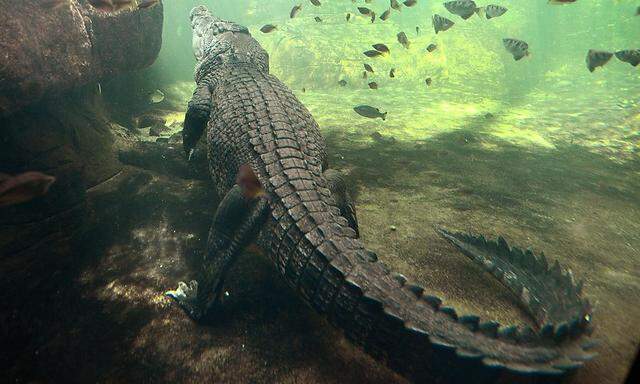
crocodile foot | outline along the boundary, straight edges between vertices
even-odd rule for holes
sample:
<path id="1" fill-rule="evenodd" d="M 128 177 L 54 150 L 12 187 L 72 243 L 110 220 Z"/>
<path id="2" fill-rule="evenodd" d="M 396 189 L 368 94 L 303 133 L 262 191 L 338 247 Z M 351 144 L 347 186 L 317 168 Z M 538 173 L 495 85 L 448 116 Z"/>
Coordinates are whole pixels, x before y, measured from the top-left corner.
<path id="1" fill-rule="evenodd" d="M 165 291 L 165 295 L 175 300 L 186 313 L 191 318 L 196 321 L 200 321 L 203 317 L 204 312 L 198 302 L 198 283 L 196 280 L 192 280 L 187 284 L 183 282 L 179 282 L 178 287 L 174 290 Z"/>

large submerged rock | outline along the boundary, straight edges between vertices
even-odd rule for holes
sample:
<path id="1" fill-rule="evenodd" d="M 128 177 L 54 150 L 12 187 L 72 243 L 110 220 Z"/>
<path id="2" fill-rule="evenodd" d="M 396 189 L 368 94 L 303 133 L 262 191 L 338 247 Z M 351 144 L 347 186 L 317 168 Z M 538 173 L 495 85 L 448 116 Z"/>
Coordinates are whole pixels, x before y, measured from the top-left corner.
<path id="1" fill-rule="evenodd" d="M 162 4 L 142 9 L 133 6 L 116 12 L 107 12 L 94 8 L 88 0 L 69 0 L 62 6 L 55 8 L 47 6 L 46 0 L 0 0 L 0 115 L 5 116 L 43 98 L 59 95 L 72 88 L 123 72 L 143 68 L 154 62 L 160 50 L 162 39 L 163 9 Z"/>

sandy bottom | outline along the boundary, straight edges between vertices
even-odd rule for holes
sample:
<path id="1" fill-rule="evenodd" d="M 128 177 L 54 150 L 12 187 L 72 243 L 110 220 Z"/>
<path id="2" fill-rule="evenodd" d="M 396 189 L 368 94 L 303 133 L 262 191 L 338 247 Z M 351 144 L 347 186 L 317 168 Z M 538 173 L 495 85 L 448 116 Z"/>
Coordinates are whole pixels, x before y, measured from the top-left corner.
<path id="1" fill-rule="evenodd" d="M 435 225 L 494 236 L 501 233 L 510 243 L 533 248 L 571 268 L 576 276 L 585 280 L 586 293 L 595 305 L 595 335 L 603 341 L 599 357 L 577 373 L 570 383 L 605 384 L 622 383 L 640 338 L 640 197 L 640 105 L 608 92 L 593 94 L 564 103 L 568 85 L 558 84 L 554 91 L 537 91 L 506 104 L 482 96 L 431 90 L 391 98 L 392 91 L 380 97 L 380 108 L 390 111 L 388 121 L 361 119 L 350 110 L 360 97 L 358 91 L 339 96 L 308 90 L 299 96 L 317 118 L 329 143 L 331 164 L 349 174 L 357 197 L 361 234 L 366 244 L 394 269 L 416 280 L 465 314 L 473 313 L 505 323 L 528 322 L 507 292 L 434 233 Z M 51 281 L 36 288 L 28 301 L 1 319 L 14 350 L 1 358 L 7 374 L 14 382 L 89 382 L 112 383 L 139 382 L 288 383 L 404 383 L 402 379 L 356 349 L 305 305 L 285 286 L 264 256 L 249 254 L 242 257 L 228 278 L 226 306 L 215 323 L 202 327 L 190 322 L 161 292 L 193 275 L 217 199 L 196 199 L 197 192 L 211 187 L 196 181 L 186 192 L 181 183 L 158 194 L 151 183 L 140 187 L 132 200 L 122 201 L 106 186 L 92 196 L 113 209 L 111 219 L 103 222 L 93 231 L 72 267 L 52 277 Z M 376 131 L 395 142 L 375 140 L 370 135 Z"/>

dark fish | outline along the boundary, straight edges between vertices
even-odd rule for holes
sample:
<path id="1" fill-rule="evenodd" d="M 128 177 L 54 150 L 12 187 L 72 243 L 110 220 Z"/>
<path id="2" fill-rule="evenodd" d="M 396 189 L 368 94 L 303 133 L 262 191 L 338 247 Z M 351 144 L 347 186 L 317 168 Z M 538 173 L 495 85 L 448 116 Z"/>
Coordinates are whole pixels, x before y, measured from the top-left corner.
<path id="1" fill-rule="evenodd" d="M 315 16 L 317 17 L 314 17 L 314 20 L 317 22 L 322 22 L 322 20 L 319 16 Z"/>
<path id="2" fill-rule="evenodd" d="M 255 173 L 249 164 L 245 164 L 240 167 L 236 177 L 236 184 L 239 186 L 242 193 L 246 198 L 251 199 L 262 196 L 266 195 L 266 192 Z"/>
<path id="3" fill-rule="evenodd" d="M 375 12 L 371 12 L 371 23 L 374 23 L 376 16 Z"/>
<path id="4" fill-rule="evenodd" d="M 350 12 L 349 14 L 348 12 L 346 15 L 346 21 L 348 22 L 350 20 L 351 16 Z"/>
<path id="5" fill-rule="evenodd" d="M 436 35 L 438 32 L 442 32 L 447 30 L 451 28 L 455 23 L 452 21 L 448 19 L 437 14 L 433 14 L 432 22 Z"/>
<path id="6" fill-rule="evenodd" d="M 576 0 L 548 0 L 548 3 L 555 5 L 559 5 L 563 4 L 572 3 L 576 2 Z"/>
<path id="7" fill-rule="evenodd" d="M 360 13 L 360 14 L 365 15 L 370 15 L 372 12 L 369 8 L 365 7 L 359 7 L 357 8 Z"/>
<path id="8" fill-rule="evenodd" d="M 310 0 L 310 2 L 315 6 L 319 6 L 317 7 L 321 6 L 321 2 L 318 0 Z"/>
<path id="9" fill-rule="evenodd" d="M 395 78 L 395 68 L 391 68 L 389 72 L 389 77 L 391 78 Z"/>
<path id="10" fill-rule="evenodd" d="M 420 33 L 420 27 L 418 26 L 415 27 L 416 33 L 416 35 L 419 35 Z"/>
<path id="11" fill-rule="evenodd" d="M 382 120 L 386 120 L 387 111 L 383 113 L 377 108 L 366 105 L 360 105 L 353 108 L 355 112 L 364 117 L 375 119 L 376 118 L 381 118 Z"/>
<path id="12" fill-rule="evenodd" d="M 369 88 L 372 89 L 378 89 L 378 85 L 377 82 L 371 82 L 369 83 L 368 84 Z"/>
<path id="13" fill-rule="evenodd" d="M 387 10 L 383 12 L 380 16 L 380 19 L 384 21 L 385 21 L 389 18 L 391 11 L 391 9 L 387 9 Z"/>
<path id="14" fill-rule="evenodd" d="M 427 86 L 431 86 L 432 82 L 432 80 L 429 76 L 429 78 L 427 78 L 426 77 L 425 82 Z"/>
<path id="15" fill-rule="evenodd" d="M 621 61 L 628 63 L 634 67 L 638 66 L 639 63 L 640 65 L 640 49 L 637 49 L 633 50 L 624 50 L 616 52 L 615 51 L 615 56 Z"/>
<path id="16" fill-rule="evenodd" d="M 138 2 L 138 8 L 140 9 L 144 9 L 152 7 L 158 4 L 158 0 L 142 0 Z"/>
<path id="17" fill-rule="evenodd" d="M 277 26 L 270 24 L 266 24 L 259 30 L 264 33 L 269 33 L 275 31 L 277 28 Z"/>
<path id="18" fill-rule="evenodd" d="M 508 10 L 507 8 L 499 5 L 487 5 L 487 6 L 483 8 L 483 10 L 485 14 L 486 19 L 490 19 L 493 18 L 498 17 L 506 13 Z"/>
<path id="19" fill-rule="evenodd" d="M 639 6 L 636 11 L 635 15 L 638 16 L 640 16 L 640 6 Z"/>
<path id="20" fill-rule="evenodd" d="M 417 4 L 417 0 L 406 0 L 402 3 L 406 6 L 409 7 L 411 7 Z"/>
<path id="21" fill-rule="evenodd" d="M 400 5 L 397 0 L 390 0 L 390 4 L 391 8 L 396 9 L 394 10 L 400 11 L 401 9 Z"/>
<path id="22" fill-rule="evenodd" d="M 374 71 L 372 67 L 368 64 L 367 65 L 365 62 L 364 67 L 367 72 L 374 73 Z"/>
<path id="23" fill-rule="evenodd" d="M 514 59 L 517 61 L 530 54 L 528 50 L 529 47 L 527 43 L 521 40 L 510 38 L 503 38 L 503 44 L 507 51 L 512 54 Z"/>
<path id="24" fill-rule="evenodd" d="M 428 45 L 426 49 L 428 52 L 432 52 L 436 50 L 437 49 L 437 45 L 434 43 L 432 43 Z"/>
<path id="25" fill-rule="evenodd" d="M 377 57 L 382 55 L 382 53 L 376 50 L 367 50 L 369 51 L 365 51 L 363 54 L 368 57 Z"/>
<path id="26" fill-rule="evenodd" d="M 347 81 L 343 79 L 341 79 L 338 83 L 339 85 L 343 87 L 347 85 Z"/>
<path id="27" fill-rule="evenodd" d="M 372 45 L 373 48 L 382 53 L 389 54 L 390 52 L 389 48 L 384 44 L 380 43 L 378 44 L 376 44 Z"/>
<path id="28" fill-rule="evenodd" d="M 404 32 L 401 32 L 397 34 L 397 38 L 398 42 L 402 45 L 407 49 L 409 49 L 410 43 L 408 39 L 408 38 Z"/>
<path id="29" fill-rule="evenodd" d="M 306 88 L 303 87 L 301 90 L 303 93 L 306 93 Z"/>
<path id="30" fill-rule="evenodd" d="M 446 9 L 451 13 L 457 15 L 466 20 L 472 16 L 479 11 L 479 9 L 476 4 L 473 0 L 456 0 L 452 1 L 448 1 L 443 4 Z"/>
<path id="31" fill-rule="evenodd" d="M 0 207 L 15 205 L 29 201 L 37 197 L 45 195 L 48 191 L 50 186 L 56 181 L 55 177 L 38 172 L 28 172 L 13 176 L 4 174 L 0 174 Z"/>
<path id="32" fill-rule="evenodd" d="M 301 11 L 302 7 L 301 3 L 300 5 L 295 5 L 292 9 L 290 13 L 290 18 L 295 18 L 300 11 Z"/>
<path id="33" fill-rule="evenodd" d="M 588 52 L 586 59 L 587 68 L 588 68 L 590 72 L 594 72 L 597 67 L 601 67 L 608 63 L 612 57 L 613 53 L 605 51 L 601 51 L 590 49 Z"/>

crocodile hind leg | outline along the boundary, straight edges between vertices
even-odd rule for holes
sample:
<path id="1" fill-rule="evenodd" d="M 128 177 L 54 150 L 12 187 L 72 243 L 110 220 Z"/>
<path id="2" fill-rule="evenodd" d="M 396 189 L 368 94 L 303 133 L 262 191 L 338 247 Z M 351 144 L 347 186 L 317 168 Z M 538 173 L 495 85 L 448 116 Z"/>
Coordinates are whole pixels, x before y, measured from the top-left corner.
<path id="1" fill-rule="evenodd" d="M 182 134 L 183 136 L 183 147 L 187 156 L 191 159 L 197 143 L 200 139 L 207 125 L 210 115 L 212 99 L 211 98 L 211 92 L 207 84 L 203 83 L 197 87 L 193 94 L 192 98 L 188 104 L 188 108 L 185 117 Z"/>
<path id="2" fill-rule="evenodd" d="M 327 187 L 331 192 L 334 199 L 339 209 L 342 216 L 347 220 L 350 227 L 355 231 L 357 236 L 359 237 L 358 223 L 356 214 L 355 203 L 347 189 L 347 184 L 344 176 L 340 171 L 329 169 L 324 172 L 323 176 L 327 182 Z"/>
<path id="3" fill-rule="evenodd" d="M 168 291 L 166 295 L 176 300 L 189 316 L 195 320 L 199 320 L 207 316 L 220 300 L 223 289 L 224 280 L 229 269 L 233 264 L 244 247 L 249 244 L 260 226 L 264 223 L 268 209 L 267 199 L 263 198 L 248 199 L 243 194 L 240 188 L 237 184 L 227 194 L 218 208 L 211 227 L 207 244 L 207 249 L 199 279 L 188 283 L 180 282 L 176 290 Z"/>

